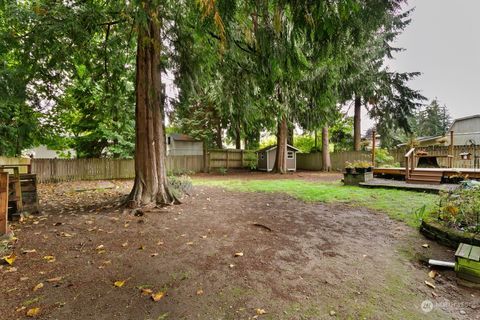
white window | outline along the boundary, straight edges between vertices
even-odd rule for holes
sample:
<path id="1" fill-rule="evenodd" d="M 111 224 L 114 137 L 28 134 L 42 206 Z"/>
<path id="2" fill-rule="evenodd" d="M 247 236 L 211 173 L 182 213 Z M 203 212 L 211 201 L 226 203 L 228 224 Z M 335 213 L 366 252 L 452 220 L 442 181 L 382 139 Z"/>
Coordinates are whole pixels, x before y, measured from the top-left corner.
<path id="1" fill-rule="evenodd" d="M 170 145 L 171 143 L 171 138 L 169 135 L 167 138 L 167 144 Z"/>
<path id="2" fill-rule="evenodd" d="M 288 151 L 287 154 L 287 159 L 294 159 L 294 152 L 292 151 Z"/>

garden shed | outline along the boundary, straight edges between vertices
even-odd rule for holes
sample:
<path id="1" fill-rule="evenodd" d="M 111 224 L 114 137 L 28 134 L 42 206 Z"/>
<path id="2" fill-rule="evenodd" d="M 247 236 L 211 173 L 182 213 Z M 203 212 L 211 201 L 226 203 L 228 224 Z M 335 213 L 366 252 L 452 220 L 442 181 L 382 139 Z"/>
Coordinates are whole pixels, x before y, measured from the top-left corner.
<path id="1" fill-rule="evenodd" d="M 195 139 L 185 134 L 173 133 L 166 136 L 167 148 L 167 156 L 186 156 L 203 155 L 203 141 Z"/>
<path id="2" fill-rule="evenodd" d="M 257 158 L 258 156 L 257 165 L 257 169 L 264 171 L 272 171 L 275 163 L 276 157 L 276 151 L 277 147 L 277 145 L 269 146 L 264 148 L 257 151 Z M 296 153 L 300 151 L 300 150 L 290 145 L 287 145 L 287 171 L 296 171 L 296 162 L 297 158 Z"/>

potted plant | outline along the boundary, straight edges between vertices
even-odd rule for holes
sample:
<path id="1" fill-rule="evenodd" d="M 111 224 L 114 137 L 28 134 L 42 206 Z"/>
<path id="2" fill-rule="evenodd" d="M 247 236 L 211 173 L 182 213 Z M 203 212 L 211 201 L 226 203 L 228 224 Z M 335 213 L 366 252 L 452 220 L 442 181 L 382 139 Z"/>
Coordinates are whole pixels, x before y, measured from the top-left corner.
<path id="1" fill-rule="evenodd" d="M 353 162 L 353 167 L 355 168 L 355 172 L 359 173 L 363 173 L 367 172 L 368 168 L 370 167 L 370 163 L 366 161 L 362 161 L 358 160 Z"/>
<path id="2" fill-rule="evenodd" d="M 354 168 L 353 164 L 348 161 L 346 161 L 345 164 L 345 169 L 347 174 L 351 174 L 354 173 Z"/>

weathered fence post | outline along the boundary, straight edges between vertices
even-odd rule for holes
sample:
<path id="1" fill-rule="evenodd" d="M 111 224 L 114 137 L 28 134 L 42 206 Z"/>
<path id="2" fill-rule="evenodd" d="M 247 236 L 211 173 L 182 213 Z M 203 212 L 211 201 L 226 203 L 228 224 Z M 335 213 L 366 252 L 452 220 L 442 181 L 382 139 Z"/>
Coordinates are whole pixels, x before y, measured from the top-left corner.
<path id="1" fill-rule="evenodd" d="M 8 198 L 9 174 L 6 172 L 0 172 L 0 235 L 5 235 L 8 231 L 8 226 L 7 222 L 8 216 Z"/>
<path id="2" fill-rule="evenodd" d="M 229 167 L 229 156 L 228 149 L 225 150 L 226 154 L 226 169 L 230 168 Z"/>

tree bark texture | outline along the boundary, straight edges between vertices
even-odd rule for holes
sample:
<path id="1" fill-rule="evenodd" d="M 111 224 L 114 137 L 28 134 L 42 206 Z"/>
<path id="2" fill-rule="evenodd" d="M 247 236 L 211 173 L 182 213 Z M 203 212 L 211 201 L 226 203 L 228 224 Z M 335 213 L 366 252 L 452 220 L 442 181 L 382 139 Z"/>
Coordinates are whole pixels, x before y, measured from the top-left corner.
<path id="1" fill-rule="evenodd" d="M 359 96 L 355 96 L 354 105 L 354 150 L 356 151 L 360 151 L 361 149 L 361 97 Z"/>
<path id="2" fill-rule="evenodd" d="M 145 8 L 149 17 L 147 24 L 139 26 L 136 63 L 136 139 L 135 162 L 135 179 L 133 188 L 128 198 L 128 204 L 132 207 L 169 204 L 175 203 L 176 199 L 168 189 L 167 180 L 165 135 L 163 121 L 163 114 L 162 91 L 160 59 L 162 47 L 160 40 L 160 33 L 161 27 L 159 22 L 155 17 L 154 11 L 150 8 Z"/>
<path id="3" fill-rule="evenodd" d="M 288 144 L 292 146 L 294 146 L 294 128 L 293 124 L 289 126 L 288 125 L 288 129 L 287 144 Z"/>
<path id="4" fill-rule="evenodd" d="M 222 149 L 223 148 L 222 133 L 222 128 L 220 122 L 220 120 L 217 125 L 216 135 L 215 138 L 215 142 L 217 146 L 218 149 Z"/>
<path id="5" fill-rule="evenodd" d="M 322 128 L 322 170 L 325 171 L 331 171 L 331 162 L 329 148 L 329 130 L 327 126 L 326 126 Z"/>
<path id="6" fill-rule="evenodd" d="M 277 142 L 276 157 L 273 172 L 280 173 L 287 173 L 287 143 L 288 127 L 286 117 L 282 116 L 279 120 L 278 124 L 277 137 Z"/>
<path id="7" fill-rule="evenodd" d="M 236 149 L 241 149 L 241 132 L 240 125 L 236 125 L 235 128 L 235 143 Z"/>

